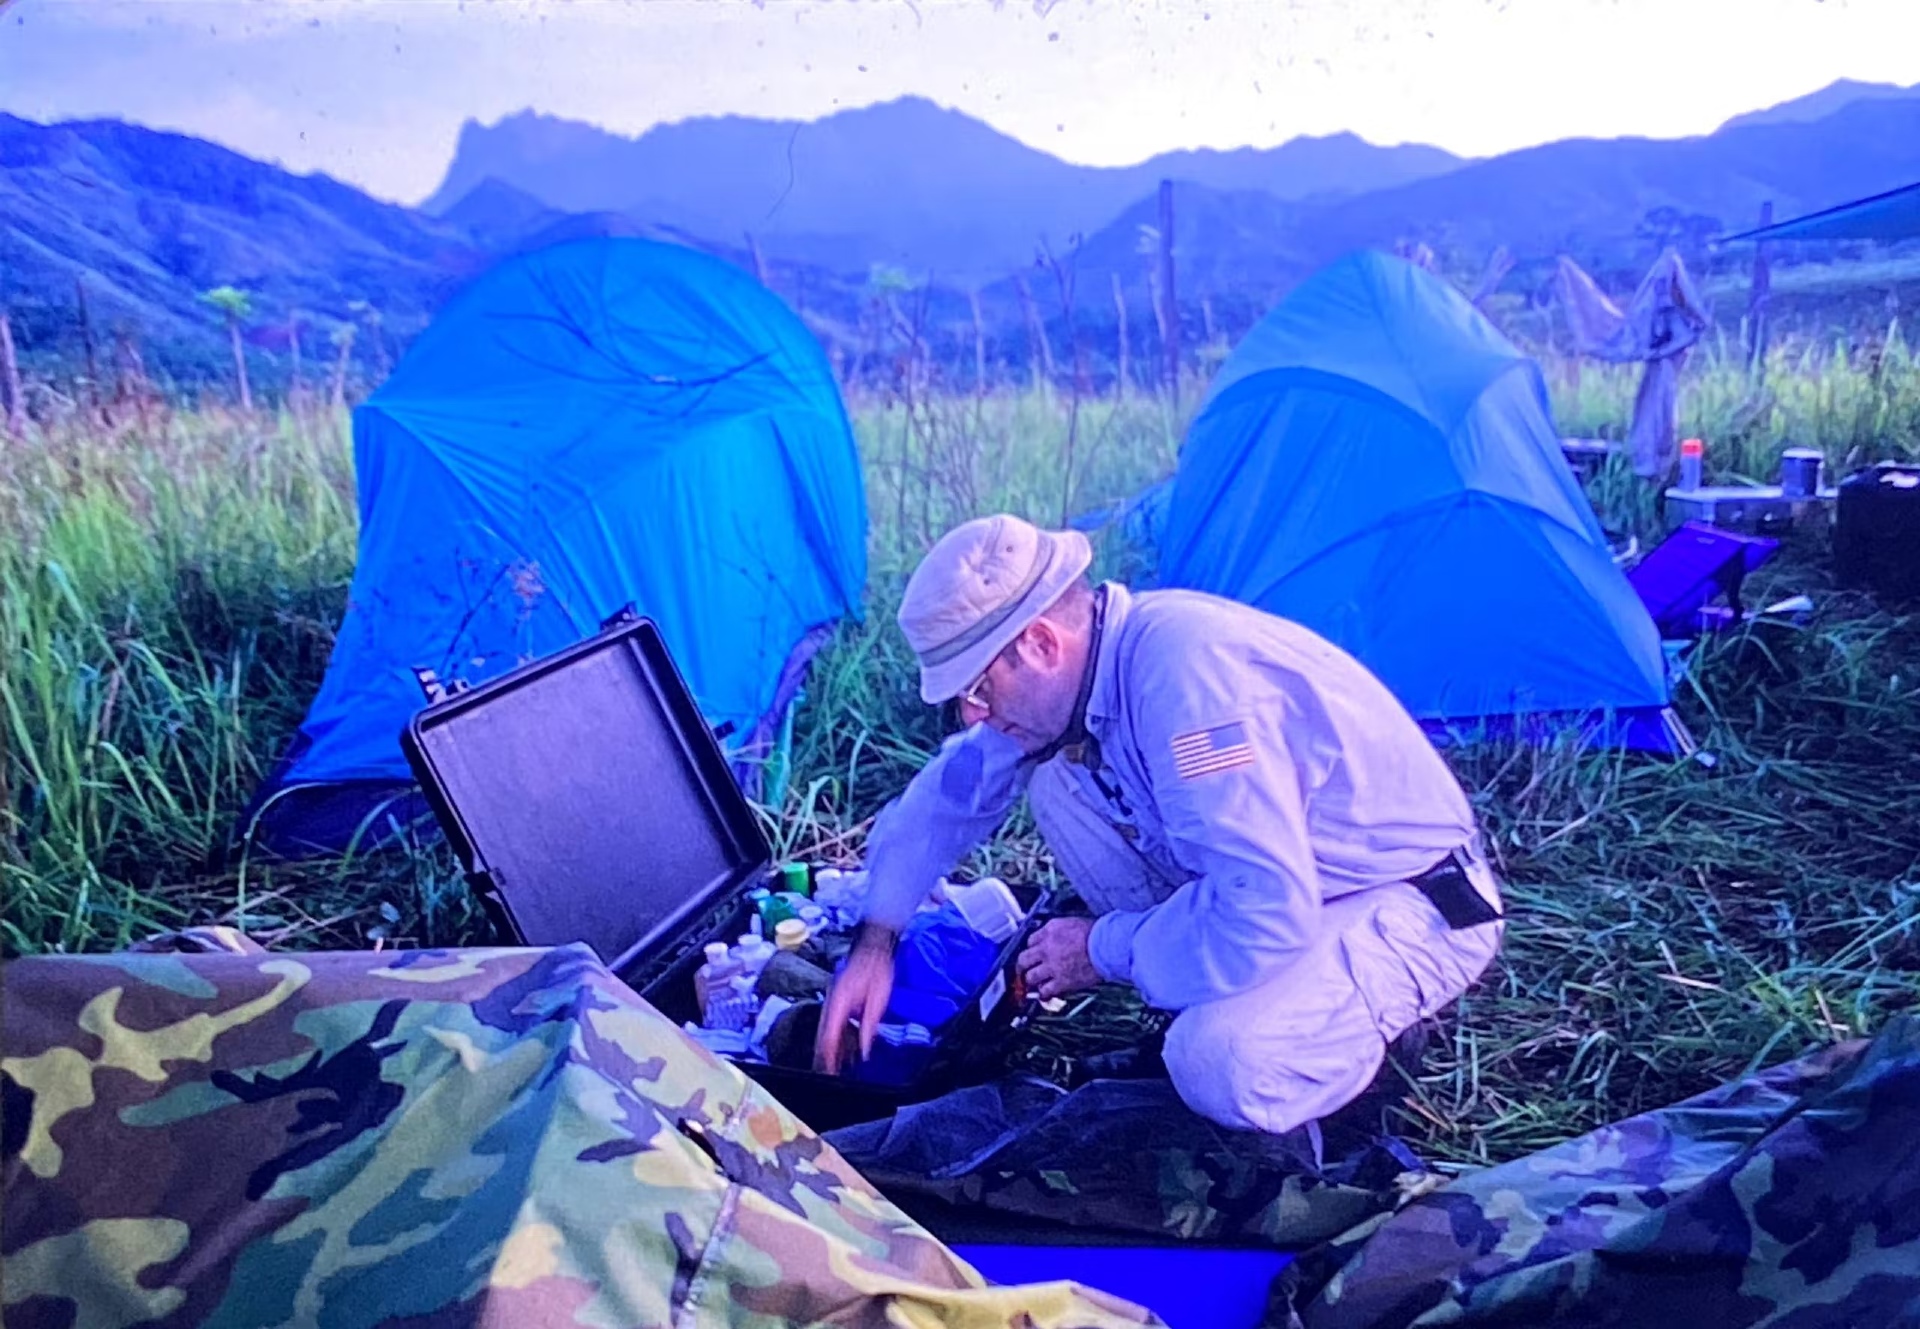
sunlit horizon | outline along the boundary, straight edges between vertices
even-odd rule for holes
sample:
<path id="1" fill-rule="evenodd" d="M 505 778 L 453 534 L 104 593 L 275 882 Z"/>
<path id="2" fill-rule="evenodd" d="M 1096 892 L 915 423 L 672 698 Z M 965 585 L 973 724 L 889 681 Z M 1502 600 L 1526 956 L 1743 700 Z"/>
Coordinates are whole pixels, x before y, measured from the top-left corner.
<path id="1" fill-rule="evenodd" d="M 1472 159 L 1571 137 L 1683 137 L 1710 132 L 1731 117 L 1806 95 L 1839 79 L 1920 86 L 1920 6 L 1905 0 L 1689 0 L 1399 0 L 1363 8 L 1321 0 L 1255 5 L 1229 0 L 1176 0 L 1120 6 L 1083 1 L 828 4 L 821 0 L 466 4 L 445 0 L 17 0 L 0 10 L 0 110 L 41 121 L 108 116 L 202 137 L 299 172 L 322 171 L 380 197 L 413 205 L 432 193 L 446 173 L 461 126 L 531 111 L 634 137 L 659 124 L 722 115 L 801 121 L 914 95 L 968 115 L 1032 147 L 1081 165 L 1130 165 L 1178 149 L 1272 147 L 1297 137 L 1352 133 L 1375 144 L 1426 143 Z"/>

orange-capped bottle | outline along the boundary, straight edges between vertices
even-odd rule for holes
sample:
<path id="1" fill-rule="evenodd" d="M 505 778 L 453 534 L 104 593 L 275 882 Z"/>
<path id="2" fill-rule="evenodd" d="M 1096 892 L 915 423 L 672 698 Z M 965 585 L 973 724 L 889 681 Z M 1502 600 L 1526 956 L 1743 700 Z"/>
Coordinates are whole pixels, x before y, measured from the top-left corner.
<path id="1" fill-rule="evenodd" d="M 1698 490 L 1701 486 L 1703 470 L 1704 442 L 1698 438 L 1691 438 L 1682 441 L 1680 452 L 1680 467 L 1679 488 L 1689 491 Z"/>

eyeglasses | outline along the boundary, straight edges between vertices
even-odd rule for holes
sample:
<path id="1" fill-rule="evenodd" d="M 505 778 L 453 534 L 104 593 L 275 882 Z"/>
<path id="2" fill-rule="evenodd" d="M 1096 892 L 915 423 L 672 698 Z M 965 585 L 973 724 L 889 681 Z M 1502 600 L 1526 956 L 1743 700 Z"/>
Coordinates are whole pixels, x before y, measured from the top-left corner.
<path id="1" fill-rule="evenodd" d="M 962 706 L 991 712 L 991 701 L 983 693 L 989 678 L 984 673 L 956 698 Z"/>
<path id="2" fill-rule="evenodd" d="M 991 672 L 995 664 L 1010 657 L 1015 650 L 1019 640 L 1017 636 L 990 661 L 986 669 L 955 699 L 962 705 L 990 713 L 992 709 L 991 696 L 987 689 Z"/>

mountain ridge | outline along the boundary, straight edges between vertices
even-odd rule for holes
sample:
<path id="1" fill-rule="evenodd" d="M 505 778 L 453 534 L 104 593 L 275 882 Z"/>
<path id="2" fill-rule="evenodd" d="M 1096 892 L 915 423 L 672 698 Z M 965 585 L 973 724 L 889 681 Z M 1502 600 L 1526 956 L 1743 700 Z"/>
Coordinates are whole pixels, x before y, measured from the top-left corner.
<path id="1" fill-rule="evenodd" d="M 993 339 L 1021 351 L 1027 301 L 1012 278 L 1022 270 L 1044 318 L 1064 317 L 1054 276 L 1034 262 L 1041 242 L 1066 270 L 1078 319 L 1114 319 L 1115 290 L 1146 327 L 1159 179 L 1117 177 L 1131 192 L 1083 230 L 1025 235 L 965 216 L 925 224 L 936 248 L 978 246 L 993 258 L 965 265 L 901 263 L 899 254 L 871 236 L 835 229 L 832 211 L 801 212 L 785 230 L 730 231 L 697 208 L 658 202 L 661 181 L 633 180 L 633 208 L 560 208 L 507 178 L 483 175 L 438 216 L 372 198 L 324 174 L 297 175 L 196 138 L 107 119 L 41 124 L 0 112 L 0 296 L 28 357 L 78 352 L 76 282 L 84 282 L 96 332 L 130 328 L 165 350 L 154 359 L 183 378 L 218 376 L 226 349 L 223 324 L 197 297 L 219 284 L 246 288 L 259 308 L 249 335 L 261 345 L 304 318 L 311 357 L 330 326 L 362 323 L 356 351 L 374 372 L 469 276 L 524 248 L 576 235 L 649 235 L 693 246 L 759 273 L 840 347 L 858 350 L 870 311 L 907 287 L 924 288 L 928 318 L 972 343 L 970 291 L 977 291 Z M 1222 326 L 1242 326 L 1311 270 L 1350 248 L 1427 242 L 1456 270 L 1478 269 L 1495 246 L 1506 245 L 1518 262 L 1512 285 L 1534 282 L 1560 251 L 1630 282 L 1665 244 L 1677 244 L 1692 263 L 1710 237 L 1749 226 L 1765 200 L 1790 217 L 1920 179 L 1920 97 L 1874 94 L 1807 121 L 1808 104 L 1689 139 L 1564 139 L 1375 189 L 1285 199 L 1270 191 L 1173 179 L 1182 317 L 1230 310 Z M 1022 148 L 1029 176 L 999 181 L 995 198 L 1078 169 Z M 539 128 L 550 155 L 578 160 L 580 143 L 567 122 L 545 117 Z M 1272 160 L 1229 152 L 1190 157 L 1257 173 Z M 981 165 L 939 156 L 917 178 Z M 905 202 L 893 219 L 918 226 L 928 199 Z M 993 161 L 1000 137 L 983 126 L 970 140 Z M 834 168 L 886 173 L 858 156 Z M 931 108 L 931 124 L 959 115 Z"/>
<path id="2" fill-rule="evenodd" d="M 1180 150 L 1124 167 L 1077 166 L 1004 134 L 988 124 L 924 98 L 905 97 L 839 112 L 810 123 L 730 116 L 688 118 L 627 137 L 563 118 L 522 111 L 488 125 L 465 123 L 443 182 L 421 207 L 442 214 L 489 175 L 562 210 L 639 212 L 693 232 L 731 239 L 748 235 L 784 257 L 846 267 L 852 254 L 961 279 L 994 275 L 1029 260 L 1042 241 L 1057 249 L 1112 218 L 1168 176 L 1225 189 L 1261 188 L 1283 199 L 1354 192 L 1454 169 L 1460 159 L 1424 145 L 1377 147 L 1352 134 L 1296 139 L 1272 149 Z"/>
<path id="3" fill-rule="evenodd" d="M 1887 83 L 1873 83 L 1847 79 L 1842 79 L 1812 92 L 1769 107 L 1736 115 L 1721 124 L 1716 131 L 1755 125 L 1816 121 L 1858 101 L 1920 97 L 1920 82 L 1910 86 Z"/>

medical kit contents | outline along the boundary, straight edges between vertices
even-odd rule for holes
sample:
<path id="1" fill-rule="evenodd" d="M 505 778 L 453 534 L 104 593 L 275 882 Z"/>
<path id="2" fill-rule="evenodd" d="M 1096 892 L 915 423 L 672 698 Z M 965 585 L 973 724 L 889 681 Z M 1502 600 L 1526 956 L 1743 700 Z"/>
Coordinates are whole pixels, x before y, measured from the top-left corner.
<path id="1" fill-rule="evenodd" d="M 850 948 L 860 920 L 867 875 L 862 871 L 787 863 L 778 876 L 789 889 L 776 892 L 760 886 L 747 892 L 752 929 L 732 943 L 710 942 L 692 979 L 698 1019 L 683 1022 L 683 1030 L 710 1050 L 737 1060 L 810 1066 L 820 1007 Z M 995 974 L 1002 944 L 1015 936 L 1027 916 L 1012 891 L 998 878 L 960 884 L 943 878 L 902 932 L 896 949 L 894 987 L 870 1056 L 849 1068 L 850 1078 L 885 1083 L 906 1081 L 922 1068 L 937 1045 L 937 1037 Z M 792 1035 L 803 1024 L 809 1031 L 804 1039 Z"/>

